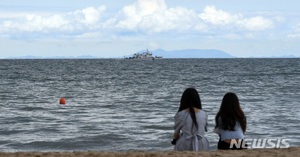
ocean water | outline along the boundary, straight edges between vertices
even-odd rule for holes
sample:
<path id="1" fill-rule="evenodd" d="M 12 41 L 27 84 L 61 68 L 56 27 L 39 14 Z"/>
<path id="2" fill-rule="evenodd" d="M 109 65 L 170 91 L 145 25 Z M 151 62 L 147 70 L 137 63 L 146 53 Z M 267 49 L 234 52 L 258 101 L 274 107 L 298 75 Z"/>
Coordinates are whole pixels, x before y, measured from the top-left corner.
<path id="1" fill-rule="evenodd" d="M 107 151 L 136 151 L 140 150 L 153 151 L 166 151 L 173 150 L 171 143 L 173 132 L 174 116 L 178 109 L 181 96 L 184 90 L 189 87 L 194 87 L 198 90 L 202 103 L 203 110 L 208 114 L 209 123 L 208 131 L 205 135 L 210 142 L 211 150 L 215 150 L 218 140 L 218 136 L 212 132 L 215 124 L 214 118 L 219 109 L 222 98 L 226 92 L 235 92 L 238 96 L 242 107 L 247 117 L 247 125 L 246 138 L 291 139 L 290 146 L 300 146 L 300 127 L 299 123 L 300 115 L 300 59 L 175 59 L 143 60 L 102 59 L 72 60 L 61 60 L 0 60 L 0 108 L 0 151 L 10 152 L 21 151 L 86 151 L 90 150 Z M 58 100 L 63 96 L 66 100 L 66 105 L 60 105 Z"/>

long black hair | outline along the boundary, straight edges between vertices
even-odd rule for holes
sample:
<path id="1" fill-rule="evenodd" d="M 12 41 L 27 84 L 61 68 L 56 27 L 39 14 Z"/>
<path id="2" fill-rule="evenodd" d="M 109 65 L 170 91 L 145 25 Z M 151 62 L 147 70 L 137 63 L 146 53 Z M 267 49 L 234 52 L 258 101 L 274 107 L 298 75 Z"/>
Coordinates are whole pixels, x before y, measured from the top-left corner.
<path id="1" fill-rule="evenodd" d="M 191 117 L 193 121 L 193 123 L 198 129 L 198 124 L 196 120 L 196 116 L 195 113 L 194 108 L 202 109 L 201 101 L 198 93 L 196 89 L 194 88 L 187 88 L 182 95 L 180 103 L 180 106 L 178 112 L 187 109 L 189 109 Z"/>
<path id="2" fill-rule="evenodd" d="M 239 101 L 239 100 L 236 94 L 231 92 L 226 94 L 225 95 L 223 98 L 220 109 L 215 118 L 216 125 L 215 127 L 216 129 L 219 125 L 219 119 L 221 116 L 222 129 L 225 130 L 235 131 L 234 128 L 236 124 L 237 120 L 239 123 L 244 133 L 246 130 L 246 119 L 245 115 L 240 106 Z"/>

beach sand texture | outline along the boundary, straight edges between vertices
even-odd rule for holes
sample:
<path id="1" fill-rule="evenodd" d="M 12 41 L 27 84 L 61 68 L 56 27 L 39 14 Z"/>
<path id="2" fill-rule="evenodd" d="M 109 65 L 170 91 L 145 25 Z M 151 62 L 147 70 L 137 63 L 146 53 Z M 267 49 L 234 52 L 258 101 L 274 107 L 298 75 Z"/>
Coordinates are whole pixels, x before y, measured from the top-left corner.
<path id="1" fill-rule="evenodd" d="M 257 157 L 259 156 L 264 157 L 295 157 L 300 156 L 300 147 L 290 147 L 292 148 L 270 149 L 263 149 L 241 150 L 223 150 L 199 152 L 177 152 L 175 151 L 157 152 L 138 151 L 134 152 L 100 152 L 96 151 L 80 152 L 20 152 L 10 153 L 0 152 L 0 157 L 63 157 L 119 157 L 195 157 L 193 156 L 202 157 L 233 157 L 231 156 L 238 157 L 244 157 L 248 156 Z"/>

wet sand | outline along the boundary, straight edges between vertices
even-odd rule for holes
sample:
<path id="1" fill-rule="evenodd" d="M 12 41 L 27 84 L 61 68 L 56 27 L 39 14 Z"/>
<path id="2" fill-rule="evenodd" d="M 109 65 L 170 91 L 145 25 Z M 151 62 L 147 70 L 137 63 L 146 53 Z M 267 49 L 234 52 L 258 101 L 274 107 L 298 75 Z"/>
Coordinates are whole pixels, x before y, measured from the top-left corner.
<path id="1" fill-rule="evenodd" d="M 242 150 L 238 150 L 234 151 L 230 150 L 226 151 L 222 150 L 199 152 L 177 152 L 173 151 L 159 152 L 135 151 L 137 152 L 100 152 L 96 151 L 80 152 L 75 152 L 77 151 L 71 152 L 20 152 L 10 153 L 0 152 L 0 157 L 128 157 L 166 157 L 202 157 L 230 157 L 234 156 L 235 157 L 255 156 L 274 157 L 281 157 L 283 156 L 288 157 L 292 157 L 299 156 L 300 152 L 300 147 L 290 147 L 292 148 L 270 149 L 260 149 Z"/>

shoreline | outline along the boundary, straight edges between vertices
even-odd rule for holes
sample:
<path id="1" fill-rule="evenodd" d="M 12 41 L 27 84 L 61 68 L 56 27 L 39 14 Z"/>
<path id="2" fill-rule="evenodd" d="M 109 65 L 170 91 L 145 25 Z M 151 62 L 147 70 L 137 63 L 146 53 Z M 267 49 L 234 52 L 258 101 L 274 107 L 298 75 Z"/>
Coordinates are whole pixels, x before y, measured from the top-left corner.
<path id="1" fill-rule="evenodd" d="M 133 157 L 137 157 L 141 156 L 146 157 L 152 157 L 156 156 L 163 157 L 172 157 L 170 156 L 187 157 L 198 156 L 213 157 L 222 156 L 227 157 L 234 156 L 238 157 L 247 156 L 268 156 L 272 157 L 277 156 L 293 157 L 300 154 L 300 147 L 291 147 L 289 148 L 269 148 L 259 149 L 237 150 L 217 150 L 213 151 L 193 152 L 189 151 L 179 152 L 175 151 L 155 152 L 144 151 L 122 152 L 100 152 L 96 151 L 78 152 L 77 151 L 71 152 L 12 152 L 14 153 L 8 152 L 0 152 L 0 157 L 33 157 L 31 156 L 40 157 L 57 157 L 61 156 L 68 157 L 88 157 L 93 156 L 102 157 L 128 157 L 126 156 Z"/>

